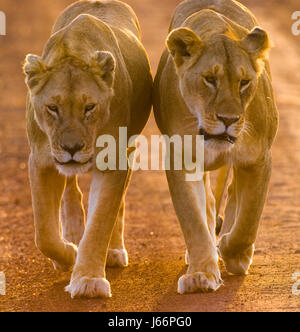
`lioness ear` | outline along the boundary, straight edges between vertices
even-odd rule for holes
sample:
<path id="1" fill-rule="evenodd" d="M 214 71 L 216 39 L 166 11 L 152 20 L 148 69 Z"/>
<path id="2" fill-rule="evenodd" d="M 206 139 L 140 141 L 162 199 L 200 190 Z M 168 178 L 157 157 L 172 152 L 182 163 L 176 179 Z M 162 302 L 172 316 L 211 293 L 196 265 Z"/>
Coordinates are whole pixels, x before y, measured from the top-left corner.
<path id="1" fill-rule="evenodd" d="M 26 77 L 25 81 L 27 85 L 31 90 L 37 87 L 39 84 L 41 80 L 43 75 L 47 72 L 47 67 L 43 62 L 40 57 L 36 56 L 37 55 L 28 54 L 25 59 L 25 62 L 23 68 Z"/>
<path id="2" fill-rule="evenodd" d="M 188 28 L 178 28 L 171 32 L 168 37 L 166 43 L 169 50 L 172 56 L 177 67 L 179 67 L 184 64 L 185 61 L 189 61 L 196 56 L 201 54 L 201 51 L 204 45 L 200 38 L 191 30 Z"/>
<path id="3" fill-rule="evenodd" d="M 107 83 L 109 87 L 112 87 L 114 79 L 116 64 L 114 57 L 110 52 L 102 51 L 96 51 L 93 57 L 92 56 L 91 64 L 93 72 L 97 75 L 100 75 L 102 79 L 103 80 Z"/>
<path id="4" fill-rule="evenodd" d="M 246 37 L 246 38 L 241 41 L 241 44 L 244 49 L 253 56 L 258 59 L 266 58 L 269 50 L 270 50 L 271 46 L 271 45 L 267 32 L 259 27 L 255 27 Z"/>

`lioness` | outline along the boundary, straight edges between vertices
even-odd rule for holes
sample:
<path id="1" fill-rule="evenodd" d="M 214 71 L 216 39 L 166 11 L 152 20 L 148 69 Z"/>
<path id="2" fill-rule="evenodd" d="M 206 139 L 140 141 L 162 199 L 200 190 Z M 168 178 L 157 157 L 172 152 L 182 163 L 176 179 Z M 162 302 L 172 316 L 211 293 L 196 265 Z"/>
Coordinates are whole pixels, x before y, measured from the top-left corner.
<path id="1" fill-rule="evenodd" d="M 74 297 L 111 297 L 110 285 L 105 276 L 105 266 L 126 266 L 128 262 L 123 236 L 125 203 L 124 198 L 131 172 L 123 170 L 100 172 L 96 166 L 96 140 L 99 135 L 106 134 L 113 136 L 118 143 L 119 127 L 127 127 L 129 136 L 140 134 L 147 121 L 151 110 L 152 78 L 148 58 L 140 40 L 140 29 L 136 16 L 130 7 L 121 2 L 113 0 L 81 1 L 74 4 L 64 11 L 54 26 L 52 35 L 45 48 L 42 57 L 27 54 L 24 70 L 29 91 L 27 111 L 27 126 L 31 152 L 29 163 L 37 246 L 48 257 L 53 261 L 55 268 L 65 271 L 71 269 L 75 263 L 70 283 L 66 290 Z M 91 170 L 93 174 L 86 227 L 84 231 L 84 213 L 82 205 L 82 195 L 78 187 L 77 176 Z M 62 223 L 62 234 L 60 228 L 60 216 Z M 80 243 L 77 254 L 76 244 Z"/>
<path id="2" fill-rule="evenodd" d="M 278 115 L 272 89 L 271 78 L 267 57 L 270 46 L 268 34 L 258 24 L 252 13 L 235 0 L 188 0 L 179 5 L 174 16 L 167 41 L 167 50 L 163 53 L 154 85 L 154 103 L 156 120 L 162 133 L 168 135 L 204 135 L 205 144 L 205 172 L 203 181 L 195 182 L 185 182 L 185 171 L 167 170 L 167 177 L 175 209 L 182 227 L 187 247 L 187 261 L 189 265 L 187 273 L 179 279 L 178 292 L 182 294 L 199 291 L 216 291 L 222 284 L 218 262 L 218 251 L 228 272 L 235 274 L 246 274 L 252 262 L 259 221 L 266 198 L 271 171 L 271 146 L 277 131 L 278 123 Z M 208 172 L 220 168 L 226 179 L 228 172 L 226 168 L 233 167 L 233 179 L 229 189 L 224 223 L 217 246 L 215 232 L 216 217 L 215 200 L 210 185 Z"/>

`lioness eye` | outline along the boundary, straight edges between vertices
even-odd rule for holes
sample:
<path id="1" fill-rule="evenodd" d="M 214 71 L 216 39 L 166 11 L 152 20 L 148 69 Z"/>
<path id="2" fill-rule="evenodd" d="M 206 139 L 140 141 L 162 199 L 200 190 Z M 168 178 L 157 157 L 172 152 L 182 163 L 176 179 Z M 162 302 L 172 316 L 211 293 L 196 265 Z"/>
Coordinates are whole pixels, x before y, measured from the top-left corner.
<path id="1" fill-rule="evenodd" d="M 217 78 L 213 76 L 207 76 L 203 78 L 205 79 L 204 80 L 209 84 L 214 86 L 215 88 L 217 85 Z"/>
<path id="2" fill-rule="evenodd" d="M 86 105 L 85 110 L 85 114 L 86 114 L 94 110 L 96 106 L 96 104 L 88 104 L 90 105 Z"/>
<path id="3" fill-rule="evenodd" d="M 56 113 L 54 114 L 58 115 L 58 107 L 55 105 L 47 105 L 48 112 L 49 111 L 52 113 Z"/>
<path id="4" fill-rule="evenodd" d="M 250 85 L 251 81 L 251 80 L 244 79 L 246 80 L 242 80 L 240 84 L 242 90 L 244 90 Z"/>

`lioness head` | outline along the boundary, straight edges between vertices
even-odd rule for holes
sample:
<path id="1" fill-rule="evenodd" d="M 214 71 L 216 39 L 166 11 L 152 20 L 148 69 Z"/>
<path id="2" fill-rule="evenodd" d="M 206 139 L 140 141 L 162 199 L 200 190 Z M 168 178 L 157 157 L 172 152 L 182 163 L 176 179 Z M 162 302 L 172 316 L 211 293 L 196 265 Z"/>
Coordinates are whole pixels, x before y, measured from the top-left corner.
<path id="1" fill-rule="evenodd" d="M 247 131 L 247 109 L 255 94 L 259 77 L 263 69 L 265 56 L 270 47 L 269 39 L 267 33 L 260 28 L 256 27 L 243 40 L 238 40 L 229 34 L 214 35 L 209 41 L 204 42 L 189 28 L 183 27 L 172 31 L 167 40 L 167 46 L 173 58 L 179 80 L 180 91 L 188 107 L 194 115 L 198 117 L 200 132 L 204 136 L 207 147 L 222 150 L 226 150 L 231 148 L 244 130 Z"/>
<path id="2" fill-rule="evenodd" d="M 40 57 L 33 55 L 27 55 L 24 67 L 24 71 L 26 75 L 26 80 L 30 93 L 30 98 L 34 111 L 35 119 L 42 131 L 47 135 L 54 163 L 60 172 L 66 175 L 72 175 L 88 171 L 93 164 L 95 142 L 98 129 L 106 123 L 109 115 L 110 104 L 113 94 L 113 84 L 115 69 L 115 61 L 113 55 L 108 52 L 97 51 L 90 59 L 89 64 L 73 57 L 63 57 L 50 67 L 46 65 Z"/>

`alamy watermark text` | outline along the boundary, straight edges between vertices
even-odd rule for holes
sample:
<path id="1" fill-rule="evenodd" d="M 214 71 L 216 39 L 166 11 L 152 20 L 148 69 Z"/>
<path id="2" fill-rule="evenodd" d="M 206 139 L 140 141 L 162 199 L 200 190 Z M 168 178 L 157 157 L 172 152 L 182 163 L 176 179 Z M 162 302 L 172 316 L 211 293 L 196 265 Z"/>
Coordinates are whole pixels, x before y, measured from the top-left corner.
<path id="1" fill-rule="evenodd" d="M 300 35 L 300 11 L 295 11 L 292 15 L 292 20 L 295 21 L 296 21 L 292 26 L 292 31 L 293 35 L 298 36 Z"/>
<path id="2" fill-rule="evenodd" d="M 4 12 L 0 11 L 0 35 L 6 35 L 6 16 Z"/>
<path id="3" fill-rule="evenodd" d="M 2 294 L 2 296 L 6 295 L 6 278 L 4 272 L 1 272 L 0 270 L 0 297 Z"/>
<path id="4" fill-rule="evenodd" d="M 101 171 L 127 170 L 129 168 L 134 171 L 141 170 L 145 171 L 152 170 L 173 170 L 177 171 L 184 170 L 186 174 L 186 181 L 201 181 L 203 177 L 204 167 L 204 136 L 198 135 L 194 137 L 191 135 L 183 135 L 185 136 L 175 135 L 171 137 L 164 135 L 151 135 L 150 141 L 144 135 L 137 135 L 127 138 L 127 127 L 119 127 L 119 138 L 117 141 L 112 135 L 103 135 L 99 136 L 96 143 L 96 147 L 102 149 L 98 154 L 96 160 L 97 168 Z M 151 152 L 149 156 L 149 147 Z"/>

